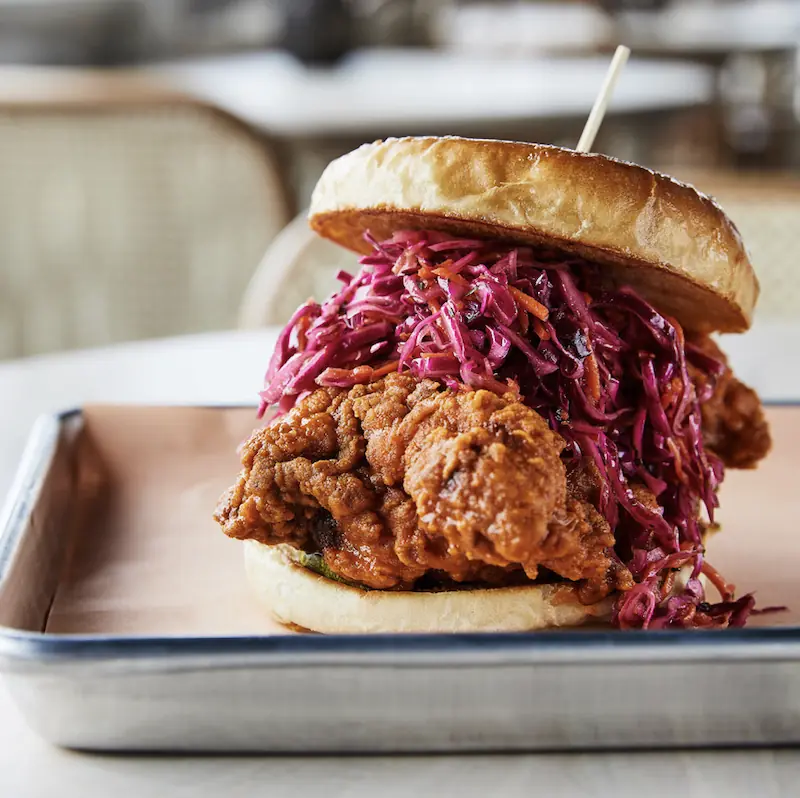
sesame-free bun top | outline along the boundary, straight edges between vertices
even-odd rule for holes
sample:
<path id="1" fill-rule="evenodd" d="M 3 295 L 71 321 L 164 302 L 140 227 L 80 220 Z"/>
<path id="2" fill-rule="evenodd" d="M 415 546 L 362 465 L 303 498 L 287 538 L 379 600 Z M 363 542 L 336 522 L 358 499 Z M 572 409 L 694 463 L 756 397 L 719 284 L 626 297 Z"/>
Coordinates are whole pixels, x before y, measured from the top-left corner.
<path id="1" fill-rule="evenodd" d="M 537 144 L 449 137 L 390 139 L 367 144 L 333 161 L 325 170 L 313 192 L 308 223 L 318 234 L 356 252 L 369 252 L 369 244 L 362 238 L 367 229 L 380 240 L 401 229 L 437 229 L 459 236 L 478 237 L 537 246 L 554 247 L 601 265 L 603 276 L 613 285 L 631 285 L 661 311 L 676 317 L 685 328 L 699 332 L 734 332 L 748 329 L 760 287 L 736 227 L 714 201 L 688 185 L 642 167 L 600 155 Z"/>

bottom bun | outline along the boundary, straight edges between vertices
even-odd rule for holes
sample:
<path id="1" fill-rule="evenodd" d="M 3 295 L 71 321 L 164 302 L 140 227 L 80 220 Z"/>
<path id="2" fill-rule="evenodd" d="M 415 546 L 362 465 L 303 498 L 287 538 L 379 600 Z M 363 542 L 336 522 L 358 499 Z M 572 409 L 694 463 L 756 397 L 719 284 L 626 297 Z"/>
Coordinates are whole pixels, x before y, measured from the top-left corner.
<path id="1" fill-rule="evenodd" d="M 608 621 L 614 599 L 613 595 L 591 605 L 584 605 L 579 602 L 576 588 L 566 584 L 552 584 L 499 588 L 466 589 L 435 592 L 404 592 L 359 589 L 321 576 L 293 561 L 287 546 L 268 546 L 249 539 L 244 542 L 246 575 L 258 600 L 279 622 L 322 633 L 473 632 L 503 631 L 508 632 L 579 626 L 590 620 Z"/>

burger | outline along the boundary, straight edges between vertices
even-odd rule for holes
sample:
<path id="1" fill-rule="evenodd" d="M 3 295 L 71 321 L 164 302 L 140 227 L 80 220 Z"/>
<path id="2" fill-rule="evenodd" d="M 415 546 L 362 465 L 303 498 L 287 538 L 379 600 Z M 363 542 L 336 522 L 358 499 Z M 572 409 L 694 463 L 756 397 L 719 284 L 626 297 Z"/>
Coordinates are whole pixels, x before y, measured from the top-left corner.
<path id="1" fill-rule="evenodd" d="M 226 535 L 243 540 L 247 578 L 258 600 L 286 625 L 323 633 L 520 631 L 603 622 L 624 630 L 742 626 L 755 605 L 752 595 L 738 595 L 705 557 L 725 468 L 753 468 L 770 449 L 770 435 L 757 394 L 734 377 L 710 333 L 747 330 L 760 288 L 736 227 L 711 198 L 662 174 L 605 156 L 528 143 L 429 137 L 392 139 L 362 146 L 328 165 L 313 194 L 308 223 L 319 235 L 361 255 L 357 273 L 338 272 L 341 288 L 321 304 L 310 300 L 296 310 L 278 338 L 261 394 L 260 416 L 269 418 L 241 448 L 242 471 L 214 514 Z"/>

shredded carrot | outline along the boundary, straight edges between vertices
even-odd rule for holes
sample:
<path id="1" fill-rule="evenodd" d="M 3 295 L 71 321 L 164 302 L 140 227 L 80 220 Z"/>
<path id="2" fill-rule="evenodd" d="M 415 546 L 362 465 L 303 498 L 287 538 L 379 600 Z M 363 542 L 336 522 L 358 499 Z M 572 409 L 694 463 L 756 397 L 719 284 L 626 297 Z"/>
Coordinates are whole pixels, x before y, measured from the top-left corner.
<path id="1" fill-rule="evenodd" d="M 591 295 L 583 291 L 583 295 L 587 305 L 591 305 L 592 301 L 592 299 Z"/>
<path id="2" fill-rule="evenodd" d="M 429 267 L 422 265 L 418 272 L 419 277 L 423 280 L 428 280 L 432 279 L 433 273 Z"/>
<path id="3" fill-rule="evenodd" d="M 337 379 L 348 378 L 355 375 L 355 371 L 350 369 L 330 367 L 325 370 L 325 375 L 328 377 Z"/>
<path id="4" fill-rule="evenodd" d="M 453 356 L 449 353 L 421 353 L 421 357 L 426 359 L 443 358 L 449 357 Z"/>
<path id="5" fill-rule="evenodd" d="M 667 447 L 675 460 L 675 466 L 676 474 L 679 480 L 684 483 L 687 481 L 685 473 L 683 469 L 681 454 L 674 440 L 671 437 L 666 440 Z"/>
<path id="6" fill-rule="evenodd" d="M 353 377 L 357 383 L 364 383 L 376 380 L 398 369 L 399 361 L 392 361 L 376 369 L 366 365 L 357 366 L 352 369 L 347 369 L 329 368 L 327 372 L 329 376 L 337 378 L 344 378 Z"/>
<path id="7" fill-rule="evenodd" d="M 518 314 L 518 318 L 520 325 L 520 329 L 523 335 L 527 335 L 529 327 L 529 320 L 530 322 L 529 314 L 525 310 L 521 310 Z"/>
<path id="8" fill-rule="evenodd" d="M 298 347 L 300 351 L 306 350 L 307 340 L 307 333 L 309 326 L 310 328 L 311 321 L 310 317 L 304 316 L 298 321 L 297 333 Z"/>
<path id="9" fill-rule="evenodd" d="M 701 568 L 701 572 L 705 575 L 720 594 L 723 601 L 728 601 L 732 599 L 735 593 L 735 585 L 727 582 L 717 570 L 704 559 Z"/>
<path id="10" fill-rule="evenodd" d="M 428 299 L 428 303 L 434 313 L 438 312 L 441 308 L 441 306 L 436 298 Z"/>
<path id="11" fill-rule="evenodd" d="M 671 379 L 667 385 L 661 397 L 661 401 L 662 407 L 666 410 L 671 407 L 678 398 L 683 388 L 683 383 L 680 377 L 676 376 Z"/>
<path id="12" fill-rule="evenodd" d="M 549 315 L 549 311 L 544 305 L 513 286 L 509 286 L 509 290 L 518 302 L 523 308 L 534 316 L 542 321 L 547 321 Z"/>
<path id="13" fill-rule="evenodd" d="M 551 337 L 549 331 L 545 328 L 543 324 L 538 318 L 534 318 L 532 322 L 533 329 L 536 334 L 541 340 L 545 341 L 550 340 Z"/>
<path id="14" fill-rule="evenodd" d="M 674 570 L 668 570 L 661 587 L 662 593 L 662 599 L 668 598 L 674 586 L 676 574 Z"/>
<path id="15" fill-rule="evenodd" d="M 663 316 L 675 329 L 678 340 L 679 346 L 681 350 L 684 348 L 685 342 L 685 338 L 684 333 L 682 327 L 679 322 L 672 317 L 662 313 Z"/>
<path id="16" fill-rule="evenodd" d="M 433 274 L 460 285 L 467 287 L 470 285 L 469 281 L 457 273 L 453 272 L 441 267 L 432 270 Z"/>
<path id="17" fill-rule="evenodd" d="M 596 359 L 594 353 L 590 351 L 589 355 L 585 358 L 584 363 L 586 367 L 586 381 L 590 397 L 596 405 L 600 398 L 601 391 L 599 371 Z"/>
<path id="18" fill-rule="evenodd" d="M 372 377 L 376 379 L 397 371 L 399 364 L 399 360 L 395 360 L 390 362 L 379 368 L 373 370 Z"/>

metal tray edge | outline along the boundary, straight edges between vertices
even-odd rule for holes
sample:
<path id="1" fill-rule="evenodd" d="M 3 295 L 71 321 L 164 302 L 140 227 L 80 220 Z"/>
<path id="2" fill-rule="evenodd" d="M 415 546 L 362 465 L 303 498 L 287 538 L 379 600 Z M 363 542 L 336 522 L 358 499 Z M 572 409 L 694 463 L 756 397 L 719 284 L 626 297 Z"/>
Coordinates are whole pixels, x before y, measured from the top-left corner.
<path id="1" fill-rule="evenodd" d="M 34 424 L 23 452 L 19 466 L 0 513 L 0 585 L 2 583 L 24 528 L 24 521 L 30 513 L 32 505 L 40 493 L 45 476 L 43 466 L 53 454 L 58 443 L 61 425 L 66 419 L 79 415 L 80 411 L 73 410 L 53 415 L 40 416 Z"/>
<path id="2" fill-rule="evenodd" d="M 720 660 L 737 661 L 800 661 L 800 626 L 716 631 L 653 631 L 626 633 L 615 631 L 559 631 L 535 633 L 367 635 L 312 636 L 128 637 L 112 635 L 52 635 L 23 631 L 0 625 L 0 670 L 16 670 L 36 664 L 83 665 L 90 662 L 114 669 L 123 660 L 127 669 L 134 661 L 141 670 L 166 670 L 202 667 L 209 669 L 237 667 L 332 666 L 353 664 L 395 666 L 518 664 L 580 662 L 591 665 L 603 662 L 676 662 Z M 16 475 L 0 515 L 0 586 L 4 579 L 44 478 L 43 466 L 54 453 L 63 423 L 82 414 L 79 408 L 39 417 L 33 426 Z M 764 403 L 772 407 L 797 407 L 799 400 Z"/>

